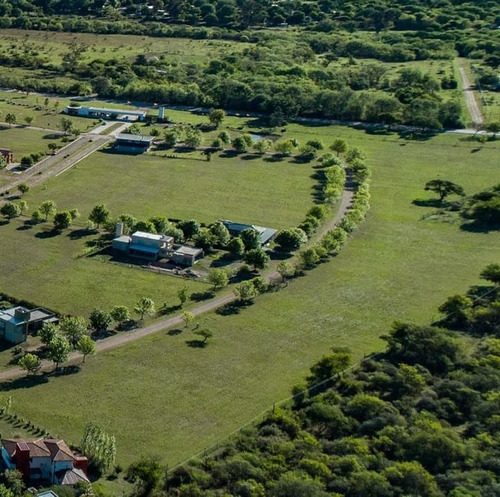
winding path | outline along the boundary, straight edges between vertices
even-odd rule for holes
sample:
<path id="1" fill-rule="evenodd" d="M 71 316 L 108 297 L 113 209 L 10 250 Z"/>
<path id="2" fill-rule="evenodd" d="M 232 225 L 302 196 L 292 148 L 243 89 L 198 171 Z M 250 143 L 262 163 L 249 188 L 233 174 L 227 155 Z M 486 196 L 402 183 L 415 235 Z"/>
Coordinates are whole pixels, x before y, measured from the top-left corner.
<path id="1" fill-rule="evenodd" d="M 148 326 L 128 332 L 122 332 L 96 342 L 96 352 L 102 352 L 134 341 L 157 332 L 183 324 L 182 315 L 180 314 L 162 320 Z M 320 239 L 326 232 L 334 228 L 344 216 L 348 210 L 352 202 L 354 191 L 348 181 L 340 199 L 340 204 L 335 216 L 322 225 L 311 240 L 313 243 Z M 236 300 L 234 293 L 225 293 L 212 300 L 198 306 L 191 310 L 192 313 L 195 317 L 217 309 Z M 26 375 L 26 371 L 18 367 L 0 372 L 0 382 L 14 379 Z M 81 362 L 83 356 L 78 352 L 72 352 L 66 364 L 73 364 Z M 52 362 L 45 360 L 42 363 L 41 372 L 47 372 L 53 370 L 54 366 Z M 280 276 L 276 271 L 265 275 L 268 281 L 274 280 Z"/>

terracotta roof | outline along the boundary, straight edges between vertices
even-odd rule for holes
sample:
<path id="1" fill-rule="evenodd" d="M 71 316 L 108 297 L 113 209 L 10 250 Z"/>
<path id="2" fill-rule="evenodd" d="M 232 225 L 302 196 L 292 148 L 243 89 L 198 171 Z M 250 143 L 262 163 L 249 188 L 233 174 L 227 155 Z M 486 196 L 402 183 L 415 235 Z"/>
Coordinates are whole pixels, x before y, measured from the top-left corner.
<path id="1" fill-rule="evenodd" d="M 63 440 L 47 439 L 38 438 L 40 439 L 3 439 L 2 444 L 11 458 L 15 455 L 16 451 L 24 444 L 28 446 L 31 458 L 42 457 L 50 457 L 51 460 L 56 461 L 74 461 L 76 458 L 71 450 Z"/>
<path id="2" fill-rule="evenodd" d="M 72 451 L 63 440 L 46 439 L 43 441 L 50 452 L 52 461 L 72 461 L 76 459 Z"/>
<path id="3" fill-rule="evenodd" d="M 74 485 L 82 481 L 87 482 L 85 483 L 90 483 L 90 481 L 82 470 L 78 468 L 72 468 L 67 470 L 63 470 L 56 473 L 57 477 L 61 485 Z"/>

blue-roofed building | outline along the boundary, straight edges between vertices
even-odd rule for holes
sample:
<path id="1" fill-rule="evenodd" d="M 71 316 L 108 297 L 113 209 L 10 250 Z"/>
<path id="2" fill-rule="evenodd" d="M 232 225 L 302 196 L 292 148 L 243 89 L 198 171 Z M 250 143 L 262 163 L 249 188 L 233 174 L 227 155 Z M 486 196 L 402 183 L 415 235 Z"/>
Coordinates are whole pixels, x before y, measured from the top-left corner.
<path id="1" fill-rule="evenodd" d="M 258 232 L 260 236 L 261 245 L 264 246 L 268 244 L 274 237 L 278 231 L 276 229 L 243 223 L 235 222 L 227 220 L 223 220 L 221 221 L 228 230 L 231 236 L 239 236 L 241 232 L 247 229 L 252 229 Z"/>

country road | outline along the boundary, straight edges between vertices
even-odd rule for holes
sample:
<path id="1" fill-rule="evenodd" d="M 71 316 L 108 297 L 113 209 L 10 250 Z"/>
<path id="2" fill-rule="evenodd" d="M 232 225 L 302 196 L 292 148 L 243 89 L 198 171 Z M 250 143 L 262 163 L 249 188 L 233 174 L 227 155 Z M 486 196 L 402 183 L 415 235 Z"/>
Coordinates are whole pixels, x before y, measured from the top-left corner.
<path id="1" fill-rule="evenodd" d="M 464 59 L 459 58 L 458 61 L 459 66 L 459 70 L 462 81 L 463 90 L 468 110 L 471 117 L 472 124 L 474 128 L 479 128 L 484 124 L 484 120 L 480 109 L 475 97 L 475 89 L 473 85 L 471 85 L 464 67 Z"/>
<path id="2" fill-rule="evenodd" d="M 127 332 L 122 332 L 96 342 L 96 351 L 101 352 L 121 346 L 157 332 L 183 324 L 182 317 L 182 313 L 174 316 L 164 319 L 146 327 L 140 328 Z M 348 181 L 340 199 L 339 207 L 335 215 L 324 224 L 320 228 L 312 240 L 313 243 L 318 240 L 328 231 L 334 228 L 342 219 L 350 207 L 354 192 Z M 216 298 L 201 305 L 191 310 L 194 316 L 199 316 L 203 314 L 214 310 L 236 300 L 234 293 L 226 293 Z M 0 382 L 17 378 L 26 374 L 26 372 L 20 368 L 13 368 L 0 372 Z M 73 352 L 66 364 L 74 364 L 82 361 L 82 355 L 78 352 Z M 41 371 L 45 372 L 53 370 L 54 366 L 52 362 L 43 360 Z M 265 274 L 266 280 L 271 281 L 280 276 L 275 271 Z"/>
<path id="3" fill-rule="evenodd" d="M 104 126 L 100 125 L 96 127 L 94 131 L 84 133 L 75 140 L 58 150 L 57 154 L 48 156 L 26 171 L 18 175 L 6 184 L 0 187 L 0 195 L 15 188 L 21 183 L 25 183 L 32 187 L 71 168 L 79 162 L 111 141 L 120 133 L 130 126 L 130 123 L 124 123 L 118 128 L 108 135 L 102 135 L 101 132 L 116 124 L 115 122 L 109 122 Z M 32 128 L 49 132 L 53 132 L 53 130 L 38 128 Z M 15 191 L 10 193 L 15 195 Z M 4 200 L 8 201 L 9 197 Z"/>

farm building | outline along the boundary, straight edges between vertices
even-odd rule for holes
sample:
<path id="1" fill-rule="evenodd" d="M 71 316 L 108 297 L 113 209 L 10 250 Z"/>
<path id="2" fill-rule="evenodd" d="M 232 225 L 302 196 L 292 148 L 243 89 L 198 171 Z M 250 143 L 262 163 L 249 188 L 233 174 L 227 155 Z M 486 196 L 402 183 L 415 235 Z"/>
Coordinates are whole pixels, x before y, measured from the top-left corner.
<path id="1" fill-rule="evenodd" d="M 149 136 L 138 135 L 128 134 L 121 134 L 117 136 L 115 144 L 115 150 L 122 152 L 135 153 L 144 153 L 148 151 L 153 143 L 154 138 Z"/>
<path id="2" fill-rule="evenodd" d="M 112 242 L 112 248 L 117 251 L 133 256 L 152 260 L 167 259 L 176 264 L 187 266 L 193 265 L 205 255 L 202 249 L 181 245 L 174 245 L 174 238 L 170 236 L 147 233 L 138 231 L 129 236 L 123 234 L 123 225 L 118 223 L 114 238 Z"/>
<path id="3" fill-rule="evenodd" d="M 137 121 L 144 121 L 148 111 L 136 111 L 120 109 L 110 109 L 93 107 L 69 105 L 66 108 L 65 112 L 69 115 L 94 118 L 107 120 L 126 121 L 132 122 Z"/>
<path id="4" fill-rule="evenodd" d="M 16 344 L 24 342 L 27 338 L 28 333 L 40 329 L 44 323 L 56 323 L 58 320 L 54 314 L 41 308 L 30 310 L 24 307 L 19 306 L 0 311 L 0 338 L 8 342 Z"/>
<path id="5" fill-rule="evenodd" d="M 275 229 L 242 223 L 239 223 L 226 220 L 221 221 L 228 230 L 231 236 L 239 236 L 241 232 L 247 229 L 252 229 L 258 232 L 260 236 L 261 244 L 263 246 L 269 243 L 274 237 L 277 232 Z"/>
<path id="6" fill-rule="evenodd" d="M 185 246 L 181 246 L 175 249 L 173 253 L 167 254 L 172 262 L 180 265 L 187 266 L 194 266 L 195 262 L 203 258 L 204 254 L 202 249 Z"/>
<path id="7" fill-rule="evenodd" d="M 7 164 L 9 164 L 13 162 L 13 154 L 11 150 L 9 149 L 0 148 L 0 154 L 5 160 Z"/>
<path id="8" fill-rule="evenodd" d="M 84 457 L 75 455 L 63 440 L 51 439 L 25 439 L 2 439 L 1 455 L 4 466 L 10 469 L 16 469 L 20 471 L 26 483 L 38 483 L 62 485 L 75 485 L 81 482 L 90 483 L 87 474 L 88 459 Z"/>

